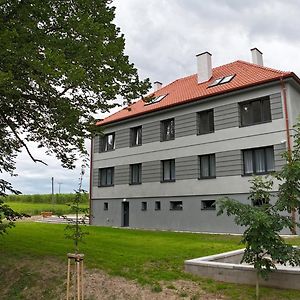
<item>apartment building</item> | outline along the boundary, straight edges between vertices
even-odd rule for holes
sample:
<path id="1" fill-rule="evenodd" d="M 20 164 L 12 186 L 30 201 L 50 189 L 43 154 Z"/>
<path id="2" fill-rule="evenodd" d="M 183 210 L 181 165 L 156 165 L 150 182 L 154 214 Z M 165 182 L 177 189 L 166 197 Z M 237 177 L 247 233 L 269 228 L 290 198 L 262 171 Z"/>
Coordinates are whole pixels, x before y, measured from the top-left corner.
<path id="1" fill-rule="evenodd" d="M 290 145 L 289 135 L 300 111 L 300 79 L 292 72 L 285 72 L 264 67 L 262 53 L 255 47 L 252 51 L 252 63 L 238 60 L 212 69 L 212 55 L 206 52 L 196 56 L 197 74 L 179 79 L 165 86 L 158 82 L 154 84 L 155 91 L 145 99 L 142 99 L 97 123 L 103 128 L 103 135 L 95 137 L 92 142 L 91 169 L 91 223 L 95 225 L 174 230 L 188 230 L 202 232 L 242 232 L 227 215 L 217 216 L 217 200 L 226 195 L 248 204 L 249 180 L 253 174 L 265 174 L 280 169 L 285 162 L 281 155 Z M 275 182 L 274 194 L 278 186 Z"/>

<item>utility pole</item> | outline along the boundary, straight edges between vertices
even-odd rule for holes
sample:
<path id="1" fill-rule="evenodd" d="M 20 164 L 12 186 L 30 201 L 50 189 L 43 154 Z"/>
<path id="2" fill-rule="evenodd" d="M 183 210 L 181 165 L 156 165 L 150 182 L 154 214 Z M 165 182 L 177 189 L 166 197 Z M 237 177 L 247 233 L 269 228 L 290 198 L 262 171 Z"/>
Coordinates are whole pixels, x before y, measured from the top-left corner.
<path id="1" fill-rule="evenodd" d="M 51 192 L 52 196 L 52 205 L 54 205 L 54 177 L 51 178 L 52 188 L 52 194 Z"/>
<path id="2" fill-rule="evenodd" d="M 58 194 L 62 193 L 61 192 L 61 186 L 63 183 L 62 182 L 58 182 L 59 191 Z"/>

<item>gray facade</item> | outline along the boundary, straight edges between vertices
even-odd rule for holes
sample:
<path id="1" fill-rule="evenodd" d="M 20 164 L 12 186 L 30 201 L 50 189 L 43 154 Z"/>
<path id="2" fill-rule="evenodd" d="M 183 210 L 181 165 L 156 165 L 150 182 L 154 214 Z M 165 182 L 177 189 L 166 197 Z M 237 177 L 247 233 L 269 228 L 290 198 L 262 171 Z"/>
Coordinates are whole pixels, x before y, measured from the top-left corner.
<path id="1" fill-rule="evenodd" d="M 115 150 L 106 152 L 100 152 L 101 138 L 95 136 L 93 144 L 92 182 L 91 197 L 92 224 L 106 226 L 128 226 L 138 228 L 145 228 L 173 230 L 188 230 L 204 232 L 242 232 L 228 216 L 216 216 L 217 209 L 205 206 L 212 201 L 228 195 L 242 202 L 247 202 L 251 176 L 244 176 L 244 165 L 243 150 L 272 147 L 274 154 L 274 169 L 279 170 L 285 162 L 281 155 L 286 149 L 286 134 L 282 95 L 279 83 L 210 98 L 211 99 L 164 110 L 105 126 L 105 133 L 115 132 Z M 240 103 L 266 96 L 270 99 L 271 120 L 264 123 L 247 126 L 241 126 Z M 207 110 L 213 110 L 214 126 L 214 131 L 207 134 L 198 134 L 197 128 L 199 124 L 198 113 Z M 215 175 L 210 178 L 200 178 L 201 169 L 198 157 L 214 154 L 215 162 Z M 162 141 L 161 122 L 174 117 L 175 123 L 175 140 Z M 171 182 L 163 182 L 162 160 L 175 159 L 175 180 Z M 99 169 L 114 167 L 114 186 L 99 187 Z M 142 126 L 142 146 L 130 147 L 130 129 L 137 126 Z M 141 174 L 141 184 L 130 185 L 130 165 L 138 163 L 142 165 Z M 124 202 L 129 204 L 129 224 L 124 224 Z M 288 100 L 290 104 L 295 100 L 292 96 L 297 94 L 290 91 Z M 182 204 L 182 209 L 171 209 L 176 201 L 175 205 Z M 147 202 L 147 210 L 141 210 L 142 202 Z M 275 181 L 274 193 L 277 189 L 279 183 Z M 104 211 L 104 203 L 108 203 L 108 209 Z M 160 211 L 156 206 L 160 201 Z M 288 85 L 289 90 L 293 90 L 292 86 Z"/>

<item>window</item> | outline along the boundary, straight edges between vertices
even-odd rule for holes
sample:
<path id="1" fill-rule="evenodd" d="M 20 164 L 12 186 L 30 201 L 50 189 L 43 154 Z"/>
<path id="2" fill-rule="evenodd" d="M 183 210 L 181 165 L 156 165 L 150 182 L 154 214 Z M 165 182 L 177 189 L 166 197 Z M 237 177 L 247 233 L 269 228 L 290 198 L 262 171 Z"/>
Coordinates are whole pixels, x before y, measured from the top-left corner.
<path id="1" fill-rule="evenodd" d="M 216 177 L 215 154 L 208 154 L 210 155 L 205 155 L 199 156 L 200 170 L 200 179 L 205 178 L 214 178 Z"/>
<path id="2" fill-rule="evenodd" d="M 214 200 L 202 200 L 201 203 L 201 210 L 216 210 L 216 201 Z"/>
<path id="3" fill-rule="evenodd" d="M 99 169 L 99 186 L 110 186 L 114 185 L 114 168 L 112 167 L 108 167 L 110 168 L 105 168 Z"/>
<path id="4" fill-rule="evenodd" d="M 222 77 L 218 78 L 211 83 L 208 87 L 213 87 L 218 85 L 227 83 L 231 81 L 235 76 L 235 73 L 234 75 L 230 75 L 225 77 Z"/>
<path id="5" fill-rule="evenodd" d="M 240 103 L 241 127 L 242 126 L 247 126 L 271 121 L 271 116 L 270 101 L 269 97 L 265 97 L 263 98 L 254 100 L 243 103 Z"/>
<path id="6" fill-rule="evenodd" d="M 146 211 L 147 209 L 147 202 L 142 202 L 141 205 L 141 209 L 142 211 Z"/>
<path id="7" fill-rule="evenodd" d="M 274 161 L 274 152 L 273 147 L 266 147 L 262 148 L 258 148 L 254 149 L 243 150 L 243 157 L 244 173 L 245 175 L 258 174 L 262 174 L 270 172 L 275 170 Z"/>
<path id="8" fill-rule="evenodd" d="M 110 134 L 105 134 L 102 138 L 102 152 L 110 151 L 115 149 L 115 133 L 108 133 Z"/>
<path id="9" fill-rule="evenodd" d="M 160 102 L 161 100 L 167 96 L 167 94 L 163 95 L 157 96 L 156 97 L 148 99 L 146 103 L 144 104 L 145 106 L 148 105 Z"/>
<path id="10" fill-rule="evenodd" d="M 198 118 L 198 134 L 205 134 L 209 133 L 214 132 L 214 119 L 213 110 L 209 110 L 201 112 L 200 112 L 197 114 Z"/>
<path id="11" fill-rule="evenodd" d="M 169 119 L 161 122 L 161 140 L 164 141 L 173 140 L 175 137 L 175 123 L 174 119 Z"/>
<path id="12" fill-rule="evenodd" d="M 131 138 L 130 145 L 133 146 L 137 146 L 142 145 L 142 126 L 138 126 L 138 127 L 131 128 L 130 133 L 130 140 Z"/>
<path id="13" fill-rule="evenodd" d="M 104 210 L 108 210 L 108 202 L 104 202 Z"/>
<path id="14" fill-rule="evenodd" d="M 130 166 L 130 184 L 141 184 L 141 177 L 142 165 L 140 164 L 133 164 L 131 165 Z"/>
<path id="15" fill-rule="evenodd" d="M 159 201 L 155 201 L 155 210 L 161 210 L 161 202 Z"/>
<path id="16" fill-rule="evenodd" d="M 183 206 L 182 201 L 170 201 L 170 210 L 183 210 Z"/>
<path id="17" fill-rule="evenodd" d="M 162 181 L 165 182 L 175 181 L 175 159 L 169 159 L 171 160 L 166 160 L 162 161 Z"/>

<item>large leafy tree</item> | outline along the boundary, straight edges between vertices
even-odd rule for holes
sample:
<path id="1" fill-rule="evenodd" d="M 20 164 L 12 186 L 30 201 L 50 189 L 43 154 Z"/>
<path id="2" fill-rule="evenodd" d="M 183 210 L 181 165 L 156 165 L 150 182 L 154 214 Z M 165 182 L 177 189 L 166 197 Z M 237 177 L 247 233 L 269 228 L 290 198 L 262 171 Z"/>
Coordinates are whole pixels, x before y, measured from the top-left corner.
<path id="1" fill-rule="evenodd" d="M 149 79 L 141 81 L 134 66 L 124 53 L 125 42 L 124 37 L 113 23 L 115 9 L 110 0 L 3 0 L 0 5 L 0 172 L 14 173 L 16 155 L 24 147 L 34 162 L 40 161 L 32 155 L 28 143 L 34 141 L 40 147 L 45 147 L 48 154 L 54 154 L 62 163 L 64 167 L 73 168 L 77 153 L 86 154 L 84 139 L 90 136 L 95 129 L 92 115 L 100 111 L 106 111 L 112 107 L 118 95 L 129 101 L 145 93 L 149 87 Z M 15 192 L 12 186 L 6 180 L 0 180 L 0 191 L 3 195 L 9 192 Z"/>

